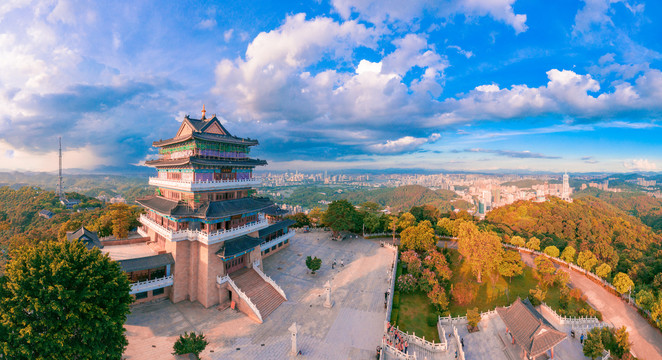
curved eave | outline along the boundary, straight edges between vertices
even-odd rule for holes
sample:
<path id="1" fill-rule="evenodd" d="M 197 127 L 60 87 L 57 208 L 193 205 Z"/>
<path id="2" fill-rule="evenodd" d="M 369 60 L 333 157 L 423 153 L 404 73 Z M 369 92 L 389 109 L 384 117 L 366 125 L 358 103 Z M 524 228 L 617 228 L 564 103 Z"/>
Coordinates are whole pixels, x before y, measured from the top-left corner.
<path id="1" fill-rule="evenodd" d="M 207 159 L 192 157 L 179 159 L 169 160 L 158 159 L 156 160 L 149 160 L 145 162 L 145 165 L 159 167 L 181 166 L 188 165 L 219 166 L 247 166 L 252 167 L 265 165 L 267 164 L 266 160 L 256 159 L 243 160 L 231 161 L 227 160 Z"/>
<path id="2" fill-rule="evenodd" d="M 198 139 L 211 141 L 215 141 L 224 143 L 237 144 L 243 145 L 254 146 L 259 144 L 258 140 L 254 139 L 246 138 L 241 138 L 233 136 L 222 135 L 207 133 L 195 132 L 188 135 L 159 141 L 154 141 L 152 145 L 156 147 L 160 147 L 177 144 L 186 141 L 193 139 Z"/>

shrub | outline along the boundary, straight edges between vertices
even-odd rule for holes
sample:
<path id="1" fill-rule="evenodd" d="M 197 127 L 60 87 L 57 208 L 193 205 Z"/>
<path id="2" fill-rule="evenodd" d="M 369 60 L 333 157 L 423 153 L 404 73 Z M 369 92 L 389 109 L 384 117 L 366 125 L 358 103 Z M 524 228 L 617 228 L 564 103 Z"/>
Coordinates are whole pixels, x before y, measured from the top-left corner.
<path id="1" fill-rule="evenodd" d="M 322 260 L 316 257 L 312 258 L 311 256 L 307 256 L 306 261 L 306 265 L 311 271 L 314 275 L 316 271 L 320 269 L 322 262 Z"/>
<path id="2" fill-rule="evenodd" d="M 406 274 L 404 275 L 400 275 L 397 279 L 397 286 L 398 290 L 404 293 L 411 293 L 415 289 L 417 281 L 416 280 L 412 274 Z"/>
<path id="3" fill-rule="evenodd" d="M 467 310 L 467 320 L 469 324 L 472 328 L 476 328 L 481 319 L 481 316 L 479 312 L 477 306 L 476 308 Z"/>
<path id="4" fill-rule="evenodd" d="M 198 358 L 200 353 L 205 349 L 208 344 L 203 334 L 197 334 L 194 332 L 186 333 L 178 338 L 173 347 L 173 355 L 182 355 L 192 353 Z"/>
<path id="5" fill-rule="evenodd" d="M 418 286 L 420 290 L 427 293 L 427 292 L 431 291 L 436 284 L 438 284 L 435 273 L 428 269 L 424 269 L 418 281 Z"/>

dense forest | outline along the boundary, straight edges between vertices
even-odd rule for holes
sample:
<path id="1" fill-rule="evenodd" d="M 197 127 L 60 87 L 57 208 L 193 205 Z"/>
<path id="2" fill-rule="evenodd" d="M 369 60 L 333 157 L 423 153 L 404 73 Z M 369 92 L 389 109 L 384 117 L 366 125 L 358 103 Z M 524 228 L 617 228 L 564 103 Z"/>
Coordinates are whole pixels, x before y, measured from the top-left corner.
<path id="1" fill-rule="evenodd" d="M 103 194 L 113 197 L 119 195 L 123 196 L 128 202 L 132 202 L 137 198 L 152 194 L 154 192 L 153 188 L 149 187 L 147 176 L 129 176 L 107 175 L 73 175 L 65 174 L 63 184 L 65 191 L 79 193 L 91 197 L 96 197 Z M 58 179 L 56 175 L 47 173 L 0 172 L 0 187 L 7 185 L 15 189 L 25 186 L 35 186 L 47 190 L 55 190 L 56 188 Z"/>
<path id="2" fill-rule="evenodd" d="M 299 205 L 310 208 L 321 206 L 318 202 L 322 200 L 330 201 L 341 200 L 347 200 L 356 205 L 366 202 L 374 202 L 384 206 L 388 206 L 395 212 L 409 209 L 414 206 L 432 205 L 443 212 L 447 212 L 456 209 L 468 209 L 473 205 L 461 199 L 451 190 L 434 190 L 418 185 L 408 185 L 395 188 L 377 188 L 343 189 L 331 187 L 312 186 L 308 187 L 298 187 L 282 192 L 287 194 L 280 198 L 274 198 L 275 201 L 292 205 Z"/>
<path id="3" fill-rule="evenodd" d="M 572 197 L 579 198 L 590 196 L 596 197 L 622 210 L 635 217 L 639 218 L 642 222 L 655 230 L 662 231 L 662 199 L 658 199 L 647 195 L 641 192 L 618 192 L 603 191 L 593 188 L 588 188 L 577 193 Z"/>
<path id="4" fill-rule="evenodd" d="M 138 224 L 136 220 L 141 210 L 137 207 L 121 204 L 104 206 L 98 200 L 76 193 L 67 193 L 68 199 L 78 199 L 83 202 L 73 210 L 67 210 L 61 205 L 55 192 L 27 186 L 22 187 L 17 190 L 5 186 L 0 188 L 0 276 L 3 272 L 4 264 L 12 250 L 25 245 L 33 245 L 46 240 L 63 239 L 68 231 L 76 230 L 84 225 L 91 230 L 99 232 L 100 237 L 115 234 L 124 234 L 130 229 L 135 228 Z M 43 209 L 49 210 L 55 214 L 51 219 L 40 217 L 38 213 Z"/>
<path id="5" fill-rule="evenodd" d="M 494 210 L 488 213 L 486 220 L 494 226 L 496 230 L 509 236 L 518 235 L 527 237 L 535 236 L 541 239 L 540 248 L 553 245 L 562 250 L 569 244 L 580 251 L 589 249 L 600 261 L 610 265 L 614 272 L 625 272 L 637 285 L 651 284 L 656 274 L 662 273 L 662 236 L 633 216 L 601 199 L 589 196 L 576 198 L 572 204 L 553 197 L 548 201 L 539 203 L 535 202 L 521 201 Z"/>

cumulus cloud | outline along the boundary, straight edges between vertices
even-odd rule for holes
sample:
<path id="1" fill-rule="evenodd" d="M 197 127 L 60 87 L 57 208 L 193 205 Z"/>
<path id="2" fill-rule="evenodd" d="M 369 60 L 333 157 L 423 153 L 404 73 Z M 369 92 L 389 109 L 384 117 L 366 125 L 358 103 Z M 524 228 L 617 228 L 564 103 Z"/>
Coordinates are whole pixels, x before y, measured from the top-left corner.
<path id="1" fill-rule="evenodd" d="M 652 162 L 647 159 L 633 159 L 625 161 L 623 164 L 624 167 L 629 170 L 640 171 L 654 171 L 657 169 L 657 165 L 653 162 Z"/>
<path id="2" fill-rule="evenodd" d="M 526 14 L 515 14 L 513 7 L 515 0 L 446 0 L 442 1 L 424 0 L 416 0 L 408 1 L 405 7 L 401 1 L 391 0 L 382 1 L 372 0 L 333 0 L 332 4 L 336 11 L 345 19 L 351 18 L 354 13 L 358 13 L 358 17 L 374 24 L 393 23 L 401 23 L 408 24 L 420 17 L 426 11 L 442 18 L 450 18 L 458 14 L 462 14 L 468 17 L 489 16 L 510 26 L 518 33 L 528 30 L 526 23 Z"/>
<path id="3" fill-rule="evenodd" d="M 418 138 L 410 136 L 402 137 L 396 140 L 389 140 L 384 143 L 368 145 L 368 148 L 371 152 L 379 154 L 393 154 L 414 151 L 422 145 L 428 143 L 432 143 L 440 139 L 441 135 L 436 133 L 427 138 Z"/>
<path id="4" fill-rule="evenodd" d="M 455 45 L 448 45 L 447 48 L 456 50 L 458 53 L 464 56 L 468 59 L 474 56 L 473 52 L 472 51 L 468 51 L 463 49 L 459 46 Z"/>
<path id="5" fill-rule="evenodd" d="M 550 156 L 538 153 L 534 153 L 529 151 L 518 151 L 500 150 L 490 149 L 474 148 L 472 149 L 465 149 L 464 152 L 488 153 L 514 158 L 528 158 L 551 159 L 561 159 L 557 156 Z"/>
<path id="6" fill-rule="evenodd" d="M 662 73 L 658 70 L 650 70 L 636 78 L 634 82 L 621 82 L 615 85 L 612 92 L 601 92 L 600 84 L 589 74 L 578 74 L 573 71 L 552 69 L 546 73 L 549 80 L 546 85 L 536 88 L 532 88 L 525 85 L 514 85 L 510 88 L 500 88 L 494 84 L 478 86 L 467 94 L 456 99 L 448 99 L 444 105 L 450 110 L 438 115 L 433 123 L 448 124 L 484 120 L 513 119 L 527 117 L 534 117 L 552 113 L 566 115 L 576 118 L 591 119 L 612 118 L 626 114 L 644 111 L 653 114 L 659 113 L 662 109 Z"/>

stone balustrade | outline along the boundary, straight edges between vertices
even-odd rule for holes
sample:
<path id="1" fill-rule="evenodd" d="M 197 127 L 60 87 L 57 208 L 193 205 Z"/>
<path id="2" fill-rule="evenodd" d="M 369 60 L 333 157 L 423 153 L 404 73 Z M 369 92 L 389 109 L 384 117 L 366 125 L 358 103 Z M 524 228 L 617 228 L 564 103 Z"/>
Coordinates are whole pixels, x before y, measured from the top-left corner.
<path id="1" fill-rule="evenodd" d="M 252 177 L 247 179 L 225 180 L 195 181 L 191 181 L 167 179 L 163 179 L 156 177 L 149 177 L 149 184 L 154 186 L 186 191 L 194 191 L 217 190 L 260 186 L 262 182 L 262 179 L 258 177 Z"/>
<path id="2" fill-rule="evenodd" d="M 246 294 L 242 291 L 238 287 L 234 282 L 229 276 L 222 276 L 218 275 L 217 278 L 217 283 L 220 285 L 227 282 L 232 287 L 235 292 L 250 308 L 254 313 L 259 320 L 261 324 L 263 321 L 261 314 L 257 307 Z"/>
<path id="3" fill-rule="evenodd" d="M 274 246 L 291 238 L 295 235 L 295 231 L 294 230 L 290 230 L 289 232 L 274 239 L 268 242 L 261 245 L 261 251 L 263 251 Z"/>
<path id="4" fill-rule="evenodd" d="M 256 262 L 259 266 L 255 266 L 255 262 L 253 268 L 267 283 L 268 283 L 287 301 L 287 297 L 282 289 L 272 278 L 267 275 L 260 269 L 258 260 Z"/>
<path id="5" fill-rule="evenodd" d="M 269 226 L 268 222 L 261 213 L 258 221 L 250 223 L 237 227 L 225 230 L 220 230 L 209 233 L 199 230 L 173 230 L 164 227 L 143 214 L 140 217 L 140 222 L 146 226 L 152 229 L 165 238 L 170 241 L 180 241 L 185 240 L 198 241 L 208 245 L 216 243 L 243 235 L 260 230 Z"/>
<path id="6" fill-rule="evenodd" d="M 168 286 L 173 286 L 173 276 L 169 275 L 161 278 L 153 279 L 135 283 L 131 284 L 130 294 L 132 295 L 138 293 L 144 292 L 161 288 Z"/>

